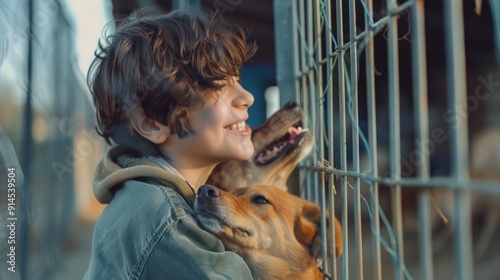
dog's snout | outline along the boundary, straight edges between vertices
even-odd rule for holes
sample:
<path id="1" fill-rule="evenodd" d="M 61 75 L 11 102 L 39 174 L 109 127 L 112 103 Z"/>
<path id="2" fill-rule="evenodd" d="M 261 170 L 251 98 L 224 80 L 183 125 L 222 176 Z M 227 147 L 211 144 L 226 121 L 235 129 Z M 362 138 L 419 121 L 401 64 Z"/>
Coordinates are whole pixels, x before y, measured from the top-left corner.
<path id="1" fill-rule="evenodd" d="M 296 108 L 299 105 L 294 101 L 293 100 L 288 102 L 283 106 L 284 109 L 289 110 Z"/>
<path id="2" fill-rule="evenodd" d="M 199 197 L 201 197 L 211 199 L 218 197 L 219 197 L 220 193 L 218 189 L 216 187 L 209 185 L 204 185 L 199 188 L 197 193 Z"/>

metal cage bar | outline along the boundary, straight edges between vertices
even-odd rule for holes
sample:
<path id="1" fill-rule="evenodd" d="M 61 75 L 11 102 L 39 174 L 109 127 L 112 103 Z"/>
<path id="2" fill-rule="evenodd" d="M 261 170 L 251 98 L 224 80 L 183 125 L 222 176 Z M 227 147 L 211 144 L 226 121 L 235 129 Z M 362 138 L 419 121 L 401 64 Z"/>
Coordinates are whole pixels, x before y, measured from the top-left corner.
<path id="1" fill-rule="evenodd" d="M 459 118 L 461 108 L 466 108 L 467 101 L 466 84 L 465 59 L 465 47 L 463 17 L 463 5 L 462 1 L 450 0 L 444 0 L 445 14 L 445 27 L 448 32 L 446 32 L 445 41 L 447 49 L 447 64 L 449 93 L 448 108 L 455 117 L 450 123 L 451 160 L 452 168 L 452 177 L 457 185 L 462 186 L 467 185 L 469 181 L 468 150 L 468 130 L 467 121 Z M 455 252 L 457 257 L 456 264 L 457 275 L 458 279 L 473 279 L 473 275 L 471 233 L 471 216 L 470 193 L 466 190 L 455 190 L 454 211 L 457 218 L 454 227 L 454 238 Z"/>
<path id="2" fill-rule="evenodd" d="M 323 119 L 318 117 L 319 111 L 322 111 L 319 95 L 323 92 L 322 73 L 322 65 L 313 65 L 315 61 L 321 60 L 321 54 L 322 56 L 321 47 L 322 43 L 321 36 L 321 29 L 320 6 L 319 0 L 310 1 L 311 5 L 312 13 L 314 19 L 311 27 L 312 31 L 311 38 L 312 38 L 311 45 L 313 48 L 311 48 L 311 78 L 309 95 L 311 99 L 310 116 L 311 114 L 311 128 L 315 131 L 319 131 L 319 135 L 323 135 L 320 124 Z M 321 186 L 319 186 L 320 177 L 320 173 L 316 173 L 313 177 L 314 198 L 317 203 L 321 203 L 321 199 L 319 195 Z M 316 146 L 317 152 L 312 152 L 312 159 L 315 165 L 318 163 L 318 154 L 321 158 L 323 155 L 323 139 L 319 137 L 316 141 Z"/>
<path id="3" fill-rule="evenodd" d="M 376 122 L 375 80 L 374 75 L 375 64 L 374 59 L 374 37 L 373 32 L 368 32 L 368 36 L 366 39 L 366 56 L 365 54 L 366 67 L 367 98 L 369 150 L 371 151 L 370 166 L 371 164 L 371 176 L 378 179 L 378 160 L 377 145 Z M 372 234 L 373 266 L 373 279 L 380 280 L 382 279 L 382 275 L 381 250 L 379 237 L 380 233 L 379 206 L 378 182 L 370 182 L 370 204 L 372 213 L 372 217 L 370 224 Z M 373 22 L 373 5 L 372 0 L 367 0 L 366 3 L 368 14 L 365 13 L 365 32 L 369 30 L 372 22 Z"/>
<path id="4" fill-rule="evenodd" d="M 387 38 L 388 50 L 388 70 L 389 110 L 390 165 L 391 177 L 397 180 L 401 178 L 401 143 L 400 120 L 400 97 L 399 74 L 399 67 L 398 28 L 397 17 L 391 17 L 388 21 L 387 26 L 388 40 Z M 401 190 L 401 185 L 395 185 L 392 190 L 391 195 L 391 199 L 393 215 L 393 225 L 396 235 L 396 244 L 395 244 L 397 255 L 396 262 L 394 265 L 394 279 L 403 279 L 403 270 L 402 266 L 404 262 L 402 223 Z M 395 8 L 397 5 L 397 0 L 387 0 L 386 4 L 390 15 Z"/>
<path id="5" fill-rule="evenodd" d="M 337 47 L 336 52 L 339 52 L 337 65 L 339 98 L 339 110 L 340 134 L 339 138 L 340 144 L 340 160 L 342 169 L 347 169 L 347 145 L 346 134 L 345 89 L 345 75 L 344 71 L 345 59 L 344 60 L 345 50 Z M 344 176 L 341 177 L 342 205 L 342 216 L 341 220 L 342 224 L 342 245 L 345 253 L 342 256 L 342 275 L 345 280 L 349 279 L 349 262 L 348 229 L 348 207 L 347 203 L 348 199 L 348 191 L 347 178 Z M 336 1 L 336 16 L 337 32 L 336 34 L 339 47 L 343 45 L 343 14 L 342 1 Z"/>
<path id="6" fill-rule="evenodd" d="M 327 108 L 332 108 L 334 104 L 334 97 L 333 74 L 334 69 L 333 64 L 333 57 L 328 57 L 334 50 L 332 42 L 332 38 L 330 38 L 330 32 L 332 32 L 330 25 L 332 22 L 332 8 L 331 1 L 326 1 L 325 6 L 326 11 L 325 14 L 326 18 L 324 20 L 329 24 L 325 24 L 325 33 L 328 38 L 325 38 L 326 55 L 325 55 L 327 63 L 326 67 L 327 75 L 326 99 L 326 103 L 329 107 Z M 329 138 L 327 160 L 330 165 L 334 167 L 334 114 L 333 110 L 327 110 L 328 126 L 327 130 L 328 140 Z M 329 173 L 328 179 L 330 184 L 328 190 L 330 194 L 329 198 L 330 218 L 329 225 L 335 225 L 335 202 L 334 198 L 335 192 L 335 188 L 334 184 L 335 178 L 333 173 Z M 337 279 L 337 266 L 335 258 L 331 258 L 329 264 L 330 279 L 335 280 Z M 335 237 L 336 232 L 334 228 L 330 229 L 331 240 L 335 240 L 336 236 Z M 334 252 L 335 247 L 332 241 L 329 245 L 330 252 Z"/>
<path id="7" fill-rule="evenodd" d="M 428 110 L 426 49 L 424 13 L 424 0 L 417 0 L 411 10 L 412 26 L 413 30 L 412 35 L 412 39 L 415 43 L 412 47 L 412 56 L 414 88 L 414 101 L 416 140 L 420 143 L 421 147 L 418 151 L 421 161 L 417 168 L 417 176 L 422 180 L 428 180 L 430 173 L 430 163 L 429 156 L 424 147 L 424 141 L 429 140 L 429 129 Z M 431 195 L 429 190 L 424 190 L 418 199 L 419 235 L 419 241 L 421 245 L 419 248 L 421 275 L 423 279 L 433 280 L 433 261 L 431 223 L 430 221 Z"/>
<path id="8" fill-rule="evenodd" d="M 352 129 L 352 136 L 353 172 L 360 172 L 359 135 L 358 106 L 358 89 L 357 85 L 358 79 L 358 64 L 356 35 L 356 11 L 355 0 L 349 0 L 349 34 L 351 47 L 350 48 L 350 88 L 349 92 L 351 101 L 348 105 L 351 112 L 351 120 L 353 124 Z M 356 279 L 363 280 L 363 261 L 362 232 L 361 209 L 361 187 L 359 178 L 355 178 L 354 181 L 354 233 L 355 253 L 356 275 Z"/>
<path id="9" fill-rule="evenodd" d="M 436 188 L 454 190 L 454 211 L 456 218 L 454 225 L 454 243 L 457 279 L 473 279 L 470 192 L 500 196 L 497 181 L 469 180 L 467 121 L 460 110 L 466 108 L 465 55 L 462 1 L 444 0 L 447 62 L 449 96 L 448 108 L 451 113 L 450 134 L 452 172 L 450 176 L 430 176 L 430 157 L 424 142 L 429 140 L 429 118 L 424 0 L 410 0 L 399 3 L 395 0 L 386 0 L 387 13 L 375 19 L 373 0 L 358 0 L 340 1 L 324 0 L 304 1 L 275 0 L 275 6 L 283 10 L 275 11 L 275 22 L 288 23 L 284 21 L 289 13 L 283 9 L 291 9 L 292 28 L 277 30 L 276 39 L 292 38 L 292 41 L 278 42 L 285 49 L 276 48 L 282 62 L 292 47 L 294 60 L 278 65 L 278 73 L 289 76 L 278 81 L 280 88 L 292 89 L 310 117 L 310 125 L 317 137 L 316 150 L 306 161 L 301 171 L 305 178 L 305 197 L 319 203 L 322 210 L 330 210 L 330 225 L 334 224 L 335 211 L 334 192 L 336 179 L 340 186 L 341 213 L 337 216 L 342 224 L 343 254 L 339 271 L 334 257 L 326 261 L 326 249 L 334 250 L 334 243 L 324 245 L 322 269 L 327 279 L 363 279 L 368 270 L 365 266 L 373 266 L 372 275 L 368 278 L 380 280 L 391 272 L 382 270 L 382 258 L 387 251 L 393 262 L 393 279 L 407 279 L 411 277 L 405 264 L 403 243 L 401 190 L 410 186 L 419 190 L 417 210 L 418 216 L 419 260 L 420 278 L 432 280 L 434 276 L 431 217 L 431 191 Z M 416 177 L 402 177 L 400 90 L 399 75 L 398 17 L 409 12 L 412 41 L 411 49 L 414 122 L 416 153 L 420 160 L 416 165 Z M 375 72 L 375 49 L 374 38 L 385 28 L 387 34 L 389 122 L 389 135 L 390 177 L 379 176 L 379 159 L 377 137 L 377 114 Z M 360 107 L 358 82 L 360 58 L 363 51 L 365 60 L 367 141 L 359 125 Z M 361 189 L 361 180 L 369 185 L 370 232 L 364 234 L 373 237 L 370 246 L 363 245 Z M 391 186 L 392 221 L 388 228 L 379 204 L 379 184 Z M 360 157 L 360 145 L 367 148 L 370 166 L 369 170 L 361 170 Z M 321 230 L 323 243 L 335 233 L 322 224 Z M 363 249 L 371 252 L 372 262 L 363 263 Z M 364 26 L 361 30 L 356 18 L 359 11 L 363 12 Z M 348 203 L 352 207 L 354 220 L 350 223 Z M 354 199 L 348 197 L 349 188 L 353 189 Z M 349 167 L 347 159 L 351 154 L 353 158 Z M 278 34 L 285 31 L 295 33 L 291 35 Z M 381 231 L 380 219 L 384 220 L 384 227 Z M 348 32 L 344 32 L 344 24 L 348 24 Z M 383 238 L 388 234 L 390 238 L 389 242 Z M 354 184 L 350 185 L 348 179 L 353 180 Z M 343 8 L 348 3 L 348 10 Z M 282 84 L 291 81 L 288 85 Z"/>

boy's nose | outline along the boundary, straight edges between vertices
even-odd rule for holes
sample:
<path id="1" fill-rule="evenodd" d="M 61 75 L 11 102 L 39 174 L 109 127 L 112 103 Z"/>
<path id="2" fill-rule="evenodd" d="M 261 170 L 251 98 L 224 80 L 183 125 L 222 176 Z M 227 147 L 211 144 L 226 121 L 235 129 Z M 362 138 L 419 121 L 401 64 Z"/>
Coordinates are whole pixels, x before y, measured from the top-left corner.
<path id="1" fill-rule="evenodd" d="M 246 109 L 251 106 L 254 102 L 254 96 L 249 92 L 243 88 L 241 87 L 237 97 L 234 101 L 234 106 L 238 108 L 245 109 Z"/>
<path id="2" fill-rule="evenodd" d="M 218 189 L 213 186 L 209 185 L 204 185 L 200 187 L 197 192 L 198 198 L 211 200 L 220 196 L 220 193 Z"/>

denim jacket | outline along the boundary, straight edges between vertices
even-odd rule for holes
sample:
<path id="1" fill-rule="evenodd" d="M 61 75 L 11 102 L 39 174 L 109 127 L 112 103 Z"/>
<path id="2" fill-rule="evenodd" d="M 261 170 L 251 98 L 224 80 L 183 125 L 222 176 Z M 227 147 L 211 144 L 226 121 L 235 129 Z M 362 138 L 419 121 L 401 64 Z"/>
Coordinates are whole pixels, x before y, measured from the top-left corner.
<path id="1" fill-rule="evenodd" d="M 92 244 L 92 254 L 89 267 L 83 279 L 248 279 L 252 278 L 248 267 L 240 256 L 225 249 L 220 240 L 215 236 L 201 229 L 196 222 L 192 208 L 195 198 L 194 190 L 180 177 L 162 168 L 156 163 L 143 157 L 133 150 L 117 146 L 110 149 L 98 166 L 94 178 L 94 192 L 100 203 L 109 203 L 101 215 L 95 227 Z"/>

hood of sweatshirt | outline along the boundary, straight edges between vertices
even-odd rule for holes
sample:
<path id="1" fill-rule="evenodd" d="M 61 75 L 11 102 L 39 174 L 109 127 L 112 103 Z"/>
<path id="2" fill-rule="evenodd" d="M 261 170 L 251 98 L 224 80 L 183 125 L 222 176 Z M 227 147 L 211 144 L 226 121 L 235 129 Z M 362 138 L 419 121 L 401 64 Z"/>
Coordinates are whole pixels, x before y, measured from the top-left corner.
<path id="1" fill-rule="evenodd" d="M 145 157 L 135 149 L 122 146 L 115 146 L 108 150 L 104 157 L 99 163 L 95 171 L 93 181 L 93 192 L 99 202 L 106 204 L 112 200 L 113 196 L 113 188 L 128 180 L 140 178 L 149 180 L 153 180 L 166 187 L 171 188 L 180 193 L 192 208 L 196 197 L 194 189 L 182 178 L 175 174 L 164 169 L 156 162 Z"/>

